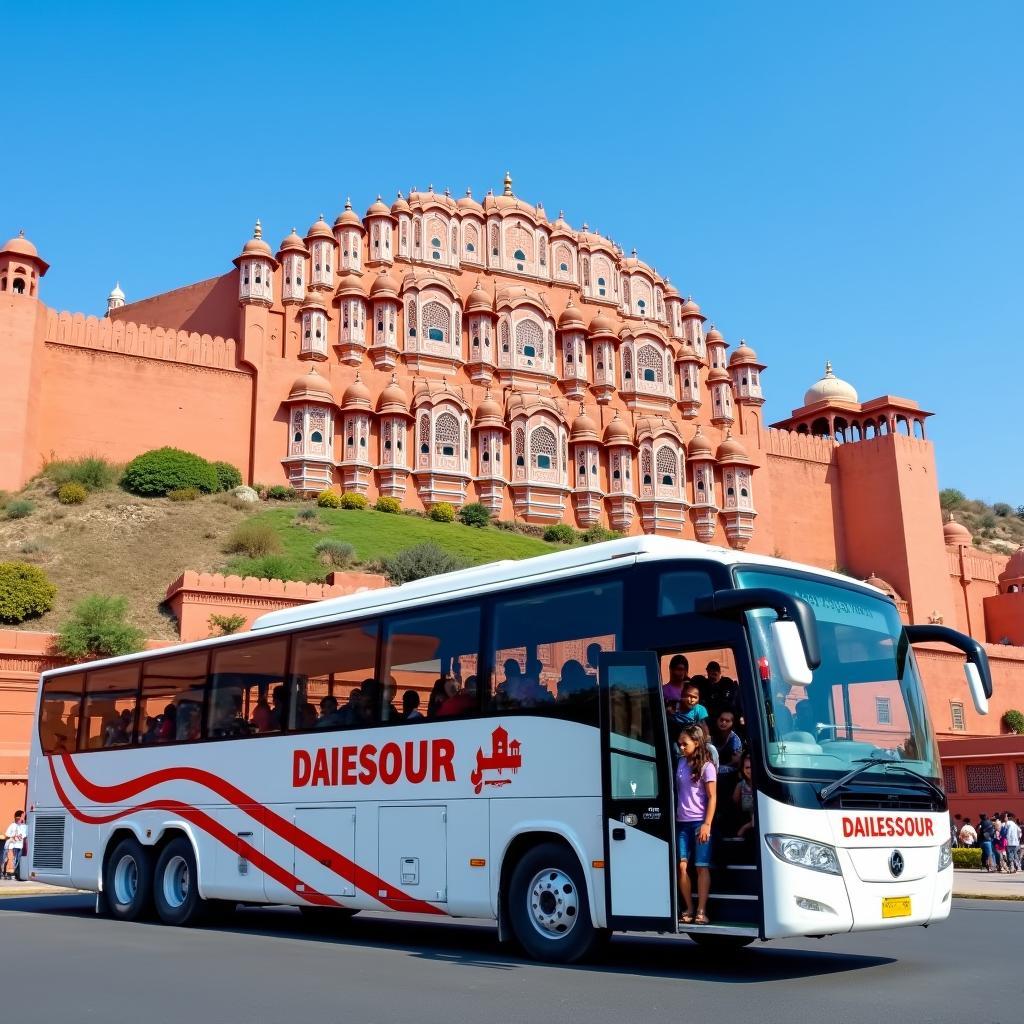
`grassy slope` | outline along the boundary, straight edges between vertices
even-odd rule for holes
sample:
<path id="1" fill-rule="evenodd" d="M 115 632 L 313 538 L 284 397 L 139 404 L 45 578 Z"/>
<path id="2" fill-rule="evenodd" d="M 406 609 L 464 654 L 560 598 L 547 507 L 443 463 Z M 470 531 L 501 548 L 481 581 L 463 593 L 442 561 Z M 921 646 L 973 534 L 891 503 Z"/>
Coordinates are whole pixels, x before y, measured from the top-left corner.
<path id="1" fill-rule="evenodd" d="M 557 547 L 535 538 L 493 528 L 481 529 L 466 527 L 458 523 L 446 524 L 406 515 L 393 515 L 372 511 L 318 510 L 320 527 L 317 532 L 295 523 L 296 507 L 263 510 L 255 519 L 270 523 L 281 538 L 284 549 L 283 553 L 305 579 L 314 579 L 326 572 L 314 555 L 314 546 L 323 539 L 339 540 L 352 544 L 360 562 L 370 563 L 394 554 L 406 547 L 430 541 L 473 564 L 503 559 L 518 559 L 551 552 Z M 239 559 L 231 563 L 233 571 L 245 572 L 250 560 Z"/>

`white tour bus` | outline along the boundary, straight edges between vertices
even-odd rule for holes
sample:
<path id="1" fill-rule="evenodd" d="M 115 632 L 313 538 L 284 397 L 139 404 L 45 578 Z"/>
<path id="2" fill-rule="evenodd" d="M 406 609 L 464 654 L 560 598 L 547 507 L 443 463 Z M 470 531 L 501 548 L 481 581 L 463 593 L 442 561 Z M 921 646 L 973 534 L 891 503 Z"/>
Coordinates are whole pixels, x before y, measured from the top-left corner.
<path id="1" fill-rule="evenodd" d="M 276 904 L 332 909 L 340 919 L 368 909 L 497 919 L 499 932 L 538 959 L 573 962 L 614 930 L 682 932 L 711 945 L 931 923 L 949 915 L 952 883 L 948 816 L 936 746 L 911 643 L 941 640 L 965 651 L 967 683 L 980 712 L 992 690 L 985 652 L 972 639 L 940 626 L 905 627 L 887 595 L 843 576 L 769 558 L 659 537 L 635 537 L 515 562 L 497 563 L 264 615 L 248 633 L 50 671 L 42 676 L 29 775 L 29 848 L 21 863 L 21 878 L 96 891 L 98 910 L 128 920 L 154 912 L 167 924 L 190 925 L 213 905 Z M 737 838 L 745 818 L 729 764 L 722 765 L 707 925 L 678 922 L 672 718 L 667 717 L 662 688 L 676 654 L 683 654 L 709 706 L 739 708 L 752 761 L 753 827 Z"/>

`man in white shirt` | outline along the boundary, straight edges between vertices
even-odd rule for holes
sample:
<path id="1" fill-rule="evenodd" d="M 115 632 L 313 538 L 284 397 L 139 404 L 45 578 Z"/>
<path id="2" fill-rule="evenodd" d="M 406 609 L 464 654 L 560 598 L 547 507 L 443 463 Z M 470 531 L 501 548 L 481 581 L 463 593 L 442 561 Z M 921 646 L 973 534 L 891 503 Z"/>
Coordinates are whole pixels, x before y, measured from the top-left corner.
<path id="1" fill-rule="evenodd" d="M 1005 826 L 1007 847 L 1006 854 L 1009 873 L 1014 873 L 1020 869 L 1020 848 L 1022 832 L 1021 827 L 1012 813 L 1008 813 Z"/>
<path id="2" fill-rule="evenodd" d="M 19 863 L 27 834 L 27 830 L 24 820 L 24 811 L 15 811 L 14 820 L 6 829 L 2 864 L 3 868 L 2 877 L 6 879 L 16 879 Z"/>
<path id="3" fill-rule="evenodd" d="M 977 833 L 975 829 L 969 821 L 965 821 L 959 832 L 959 839 L 962 846 L 967 847 L 974 847 L 977 842 Z"/>

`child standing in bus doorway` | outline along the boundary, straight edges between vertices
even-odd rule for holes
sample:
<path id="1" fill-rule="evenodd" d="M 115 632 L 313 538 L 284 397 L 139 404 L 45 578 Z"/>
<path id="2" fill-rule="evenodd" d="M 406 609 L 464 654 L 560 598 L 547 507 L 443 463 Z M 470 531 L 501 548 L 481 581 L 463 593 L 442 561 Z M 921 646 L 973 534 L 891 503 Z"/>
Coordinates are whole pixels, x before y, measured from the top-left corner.
<path id="1" fill-rule="evenodd" d="M 678 741 L 681 757 L 676 768 L 676 811 L 678 850 L 678 879 L 680 896 L 684 909 L 680 917 L 680 924 L 709 924 L 706 908 L 710 887 L 711 827 L 716 807 L 716 770 L 711 758 L 705 733 L 701 725 L 689 725 L 682 729 Z M 697 881 L 697 905 L 695 914 L 691 881 L 687 871 L 691 861 L 696 869 Z"/>

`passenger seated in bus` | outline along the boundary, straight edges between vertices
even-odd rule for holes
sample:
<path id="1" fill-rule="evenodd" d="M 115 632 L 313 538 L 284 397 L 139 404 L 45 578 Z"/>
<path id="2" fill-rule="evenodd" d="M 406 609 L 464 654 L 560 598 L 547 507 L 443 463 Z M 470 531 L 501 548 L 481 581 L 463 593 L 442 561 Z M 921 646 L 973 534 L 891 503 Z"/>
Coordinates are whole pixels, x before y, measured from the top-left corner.
<path id="1" fill-rule="evenodd" d="M 449 675 L 446 680 L 446 698 L 437 709 L 437 717 L 441 718 L 472 713 L 477 709 L 477 680 L 475 675 L 471 675 L 466 681 L 464 687 L 460 688 L 457 680 Z"/>
<path id="2" fill-rule="evenodd" d="M 198 740 L 201 735 L 201 710 L 199 705 L 191 702 L 186 702 L 176 707 L 175 721 L 176 727 L 175 739 L 181 741 L 189 741 Z"/>
<path id="3" fill-rule="evenodd" d="M 146 716 L 145 721 L 145 727 L 143 732 L 139 739 L 139 743 L 143 745 L 151 745 L 158 742 L 159 729 L 160 723 L 160 716 Z"/>
<path id="4" fill-rule="evenodd" d="M 414 721 L 421 720 L 425 717 L 420 710 L 420 694 L 415 690 L 410 689 L 404 692 L 402 700 L 403 708 L 403 718 L 408 721 Z"/>
<path id="5" fill-rule="evenodd" d="M 248 733 L 249 729 L 241 714 L 242 704 L 241 694 L 235 689 L 223 689 L 218 691 L 211 710 L 210 725 L 210 737 L 228 737 Z"/>
<path id="6" fill-rule="evenodd" d="M 159 720 L 156 742 L 160 743 L 174 741 L 177 737 L 176 717 L 177 713 L 177 709 L 176 705 L 172 703 L 165 706 L 162 715 L 158 716 Z"/>
<path id="7" fill-rule="evenodd" d="M 595 678 L 588 674 L 581 663 L 573 658 L 563 664 L 557 686 L 557 699 L 562 702 L 594 692 L 595 684 Z"/>
<path id="8" fill-rule="evenodd" d="M 336 698 L 332 695 L 328 694 L 321 699 L 319 706 L 319 713 L 316 723 L 316 728 L 331 728 L 338 724 L 338 703 Z"/>
<path id="9" fill-rule="evenodd" d="M 363 719 L 362 706 L 362 691 L 360 687 L 353 687 L 344 706 L 340 708 L 337 714 L 338 725 L 349 727 L 361 724 Z"/>
<path id="10" fill-rule="evenodd" d="M 318 719 L 317 711 L 315 705 L 308 701 L 304 701 L 299 704 L 297 718 L 296 727 L 300 729 L 311 729 L 316 727 Z"/>
<path id="11" fill-rule="evenodd" d="M 519 706 L 529 708 L 552 702 L 555 698 L 541 680 L 543 669 L 543 664 L 538 658 L 530 658 L 527 664 L 527 670 L 522 677 L 519 701 Z"/>
<path id="12" fill-rule="evenodd" d="M 676 814 L 678 849 L 678 885 L 683 908 L 680 924 L 709 925 L 706 909 L 710 890 L 711 828 L 716 809 L 717 791 L 717 775 L 703 729 L 700 725 L 689 725 L 682 728 L 677 739 L 682 756 L 676 766 Z M 688 868 L 691 861 L 697 871 L 697 907 L 694 913 L 693 893 Z"/>
<path id="13" fill-rule="evenodd" d="M 587 673 L 593 677 L 596 684 L 596 680 L 599 670 L 599 659 L 603 649 L 600 643 L 594 642 L 587 646 L 586 653 L 587 669 Z"/>
<path id="14" fill-rule="evenodd" d="M 103 734 L 103 747 L 114 747 L 128 744 L 132 732 L 133 720 L 133 713 L 131 709 L 125 708 L 116 716 L 106 721 Z"/>
<path id="15" fill-rule="evenodd" d="M 742 754 L 742 742 L 734 730 L 735 716 L 732 711 L 721 711 L 715 721 L 715 727 L 712 738 L 715 747 L 719 755 L 719 775 L 737 772 Z"/>
<path id="16" fill-rule="evenodd" d="M 818 738 L 819 729 L 817 720 L 811 700 L 807 699 L 798 700 L 795 706 L 794 731 L 801 731 L 810 734 L 816 742 Z"/>
<path id="17" fill-rule="evenodd" d="M 433 684 L 431 692 L 428 698 L 427 707 L 427 718 L 437 718 L 438 710 L 448 698 L 446 686 L 446 677 L 439 677 Z"/>
<path id="18" fill-rule="evenodd" d="M 742 838 L 752 834 L 754 826 L 755 799 L 752 778 L 751 758 L 750 754 L 744 754 L 741 763 L 741 777 L 733 793 L 732 799 L 739 816 L 740 823 L 736 833 L 737 838 Z"/>
<path id="19" fill-rule="evenodd" d="M 510 658 L 503 663 L 504 680 L 495 688 L 494 699 L 495 706 L 499 708 L 514 707 L 519 706 L 523 685 L 523 675 L 521 666 L 516 659 Z"/>
<path id="20" fill-rule="evenodd" d="M 394 701 L 397 687 L 393 678 L 389 678 L 382 686 L 382 721 L 393 723 L 400 721 L 403 717 L 395 706 Z"/>

